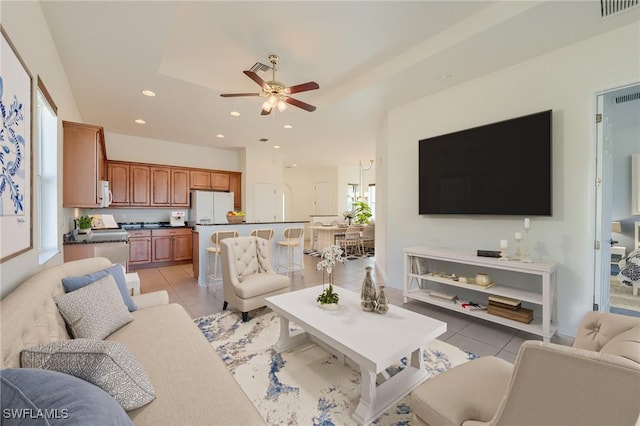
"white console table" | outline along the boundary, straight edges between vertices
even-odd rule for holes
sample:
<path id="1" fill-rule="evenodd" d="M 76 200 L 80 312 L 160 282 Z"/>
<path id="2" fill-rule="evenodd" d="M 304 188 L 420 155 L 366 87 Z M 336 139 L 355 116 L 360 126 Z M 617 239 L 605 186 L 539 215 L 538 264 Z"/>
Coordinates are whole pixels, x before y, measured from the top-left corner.
<path id="1" fill-rule="evenodd" d="M 403 294 L 405 304 L 409 298 L 428 303 L 541 336 L 547 343 L 557 330 L 556 317 L 556 263 L 548 262 L 525 263 L 516 261 L 505 261 L 495 258 L 479 257 L 472 253 L 425 247 L 404 248 L 404 279 Z M 496 295 L 521 300 L 524 307 L 534 310 L 534 320 L 528 324 L 490 314 L 483 310 L 467 310 L 457 303 L 429 296 L 433 292 L 454 294 L 461 298 L 486 306 L 490 295 Z M 492 287 L 487 287 L 459 282 L 446 276 L 453 274 L 457 276 L 475 277 L 476 273 L 487 273 L 495 283 Z"/>

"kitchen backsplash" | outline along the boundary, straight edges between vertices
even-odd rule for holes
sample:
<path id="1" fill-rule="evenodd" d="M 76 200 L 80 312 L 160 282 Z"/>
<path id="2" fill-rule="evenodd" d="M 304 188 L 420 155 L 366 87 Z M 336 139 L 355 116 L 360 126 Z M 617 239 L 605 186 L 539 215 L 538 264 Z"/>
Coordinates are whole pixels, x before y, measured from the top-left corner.
<path id="1" fill-rule="evenodd" d="M 188 221 L 188 209 L 183 208 L 165 209 L 160 209 L 156 208 L 152 209 L 121 209 L 123 208 L 113 209 L 106 208 L 102 209 L 85 209 L 83 213 L 88 215 L 95 214 L 112 214 L 118 223 L 141 222 L 169 222 L 171 212 L 179 210 L 186 213 L 185 221 Z"/>

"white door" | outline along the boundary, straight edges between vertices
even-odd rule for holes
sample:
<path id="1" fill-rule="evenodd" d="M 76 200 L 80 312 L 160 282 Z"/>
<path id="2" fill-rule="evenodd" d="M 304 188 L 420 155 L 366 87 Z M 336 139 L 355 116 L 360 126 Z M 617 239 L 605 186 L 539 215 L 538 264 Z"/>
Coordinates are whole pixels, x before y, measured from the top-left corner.
<path id="1" fill-rule="evenodd" d="M 595 210 L 595 231 L 596 239 L 594 243 L 594 263 L 595 267 L 594 288 L 594 304 L 599 305 L 598 309 L 594 306 L 594 310 L 609 311 L 609 306 L 610 246 L 609 241 L 611 237 L 610 223 L 611 219 L 611 202 L 612 198 L 611 187 L 611 169 L 612 163 L 611 140 L 611 130 L 608 124 L 608 119 L 604 114 L 604 94 L 599 94 L 596 99 L 596 153 Z"/>
<path id="2" fill-rule="evenodd" d="M 276 221 L 278 208 L 277 193 L 277 188 L 275 184 L 263 183 L 255 183 L 253 189 L 253 198 L 254 202 L 253 209 L 253 214 L 255 222 L 272 222 Z"/>
<path id="3" fill-rule="evenodd" d="M 330 191 L 330 186 L 329 182 L 314 183 L 314 215 L 325 215 L 336 214 L 336 212 L 333 208 L 331 204 Z"/>
<path id="4" fill-rule="evenodd" d="M 640 126 L 637 102 L 637 97 L 629 96 L 640 92 L 640 84 L 636 84 L 620 87 L 596 94 L 596 167 L 594 227 L 595 242 L 594 261 L 594 305 L 594 309 L 606 312 L 612 310 L 610 294 L 612 275 L 611 255 L 613 240 L 621 240 L 619 245 L 626 246 L 628 254 L 631 240 L 628 228 L 629 223 L 632 218 L 630 208 L 630 164 L 631 154 L 638 152 L 638 139 L 640 135 Z M 621 221 L 624 232 L 616 234 L 612 237 L 612 220 Z"/>

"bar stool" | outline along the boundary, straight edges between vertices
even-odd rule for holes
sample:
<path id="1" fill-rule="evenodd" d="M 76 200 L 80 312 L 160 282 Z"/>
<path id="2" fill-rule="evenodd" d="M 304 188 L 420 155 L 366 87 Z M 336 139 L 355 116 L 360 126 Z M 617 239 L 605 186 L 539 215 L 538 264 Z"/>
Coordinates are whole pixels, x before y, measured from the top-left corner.
<path id="1" fill-rule="evenodd" d="M 208 287 L 210 280 L 213 285 L 213 292 L 216 292 L 215 282 L 219 279 L 218 274 L 218 258 L 220 254 L 220 241 L 226 238 L 234 238 L 239 236 L 238 231 L 232 230 L 227 231 L 220 231 L 211 233 L 210 240 L 211 246 L 207 247 L 208 256 L 207 271 L 207 285 Z M 211 273 L 212 259 L 213 257 L 213 273 Z"/>
<path id="2" fill-rule="evenodd" d="M 276 271 L 279 271 L 281 266 L 280 257 L 281 251 L 284 247 L 286 251 L 286 264 L 285 269 L 288 271 L 292 271 L 295 266 L 299 266 L 301 270 L 302 275 L 304 274 L 303 245 L 301 241 L 303 237 L 303 228 L 286 228 L 283 233 L 284 239 L 277 242 L 278 246 L 276 265 Z M 297 248 L 299 255 L 299 263 L 295 263 L 294 252 Z"/>
<path id="3" fill-rule="evenodd" d="M 269 228 L 265 228 L 267 229 L 254 229 L 251 233 L 250 235 L 253 236 L 267 240 L 269 242 L 268 247 L 269 254 L 271 257 L 271 241 L 273 238 L 274 234 L 274 230 Z"/>

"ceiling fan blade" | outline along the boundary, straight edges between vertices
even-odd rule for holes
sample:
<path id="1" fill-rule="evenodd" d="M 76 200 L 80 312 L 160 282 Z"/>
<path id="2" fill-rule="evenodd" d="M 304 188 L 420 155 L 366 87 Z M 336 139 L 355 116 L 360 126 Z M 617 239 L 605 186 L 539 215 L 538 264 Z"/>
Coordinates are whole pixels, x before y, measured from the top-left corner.
<path id="1" fill-rule="evenodd" d="M 267 111 L 268 110 L 262 109 L 261 110 L 261 115 L 269 115 L 271 113 L 271 109 Z"/>
<path id="2" fill-rule="evenodd" d="M 264 80 L 254 72 L 246 70 L 242 72 L 255 82 L 264 90 L 268 89 L 268 86 Z"/>
<path id="3" fill-rule="evenodd" d="M 292 94 L 306 91 L 319 89 L 319 84 L 313 81 L 309 81 L 311 82 L 308 82 L 292 86 L 285 89 L 286 93 Z"/>
<path id="4" fill-rule="evenodd" d="M 235 93 L 231 94 L 220 94 L 221 97 L 234 97 L 253 96 L 259 96 L 262 94 L 258 93 Z"/>
<path id="5" fill-rule="evenodd" d="M 316 111 L 316 107 L 314 106 L 301 101 L 290 97 L 286 97 L 288 98 L 285 98 L 285 102 L 310 112 Z"/>

